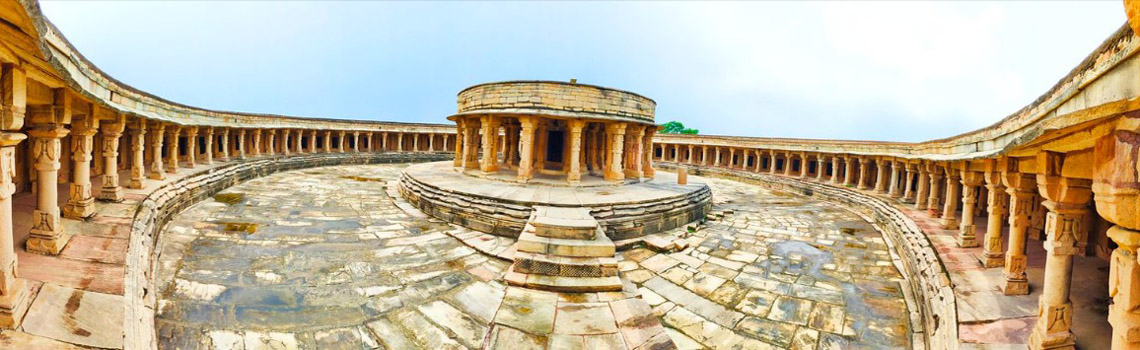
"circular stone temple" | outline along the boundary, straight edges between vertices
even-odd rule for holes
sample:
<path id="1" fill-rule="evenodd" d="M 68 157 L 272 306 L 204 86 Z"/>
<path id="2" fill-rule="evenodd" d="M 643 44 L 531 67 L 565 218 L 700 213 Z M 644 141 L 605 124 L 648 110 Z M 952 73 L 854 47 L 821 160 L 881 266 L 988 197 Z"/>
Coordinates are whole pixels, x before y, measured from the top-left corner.
<path id="1" fill-rule="evenodd" d="M 653 137 L 656 132 L 653 100 L 630 92 L 584 84 L 540 81 L 516 81 L 482 84 L 468 88 L 458 93 L 458 113 L 447 118 L 458 125 L 457 155 L 454 161 L 417 164 L 408 167 L 401 176 L 400 191 L 412 204 L 432 216 L 479 231 L 518 239 L 512 253 L 514 262 L 506 279 L 510 284 L 559 291 L 617 291 L 622 289 L 614 255 L 617 248 L 641 242 L 644 236 L 671 229 L 702 219 L 710 208 L 711 191 L 705 183 L 680 181 L 673 174 L 655 174 L 650 163 Z"/>
<path id="2" fill-rule="evenodd" d="M 475 85 L 458 93 L 458 113 L 447 118 L 456 122 L 460 135 L 460 152 L 455 159 L 454 166 L 478 171 L 492 178 L 503 178 L 505 168 L 516 174 L 519 183 L 536 179 L 551 183 L 560 178 L 571 184 L 583 184 L 583 177 L 601 176 L 610 181 L 654 177 L 650 154 L 653 135 L 658 127 L 654 122 L 655 102 L 647 97 L 620 90 L 584 84 L 544 81 L 510 81 Z"/>

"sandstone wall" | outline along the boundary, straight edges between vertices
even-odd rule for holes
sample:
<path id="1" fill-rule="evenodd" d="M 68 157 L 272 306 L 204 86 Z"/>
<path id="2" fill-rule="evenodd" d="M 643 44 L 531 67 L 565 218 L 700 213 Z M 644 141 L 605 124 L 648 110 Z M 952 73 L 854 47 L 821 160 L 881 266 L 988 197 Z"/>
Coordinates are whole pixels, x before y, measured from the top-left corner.
<path id="1" fill-rule="evenodd" d="M 125 308 L 124 321 L 124 349 L 156 349 L 158 344 L 154 321 L 156 306 L 156 286 L 154 276 L 161 252 L 154 250 L 162 238 L 161 233 L 169 220 L 184 209 L 242 181 L 284 171 L 306 168 L 337 165 L 417 162 L 452 159 L 452 155 L 447 153 L 327 153 L 285 157 L 268 157 L 230 163 L 193 174 L 154 189 L 137 207 L 131 226 L 124 291 Z"/>

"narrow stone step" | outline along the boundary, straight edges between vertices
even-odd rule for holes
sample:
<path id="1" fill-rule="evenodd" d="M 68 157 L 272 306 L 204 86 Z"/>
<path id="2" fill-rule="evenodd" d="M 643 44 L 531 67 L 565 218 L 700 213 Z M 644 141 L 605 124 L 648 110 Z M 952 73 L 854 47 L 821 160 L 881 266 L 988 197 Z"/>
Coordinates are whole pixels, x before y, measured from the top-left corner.
<path id="1" fill-rule="evenodd" d="M 617 251 L 614 244 L 604 233 L 600 232 L 591 240 L 565 239 L 542 237 L 535 235 L 531 229 L 525 229 L 520 235 L 516 244 L 518 252 L 524 252 L 555 255 L 569 257 L 613 257 Z M 527 224 L 528 228 L 533 227 Z"/>
<path id="2" fill-rule="evenodd" d="M 532 274 L 528 274 L 515 271 L 511 271 L 506 274 L 505 279 L 510 285 L 536 289 L 563 292 L 604 292 L 621 291 L 623 287 L 620 276 L 594 277 L 575 277 L 551 276 Z"/>
<path id="3" fill-rule="evenodd" d="M 515 261 L 512 270 L 522 273 L 555 276 L 580 277 L 601 277 L 616 276 L 618 271 L 616 257 L 566 257 L 524 252 L 517 252 L 514 257 Z"/>
<path id="4" fill-rule="evenodd" d="M 589 240 L 594 238 L 597 233 L 598 221 L 591 216 L 588 208 L 567 208 L 536 206 L 528 223 L 534 227 L 534 233 L 541 237 Z"/>

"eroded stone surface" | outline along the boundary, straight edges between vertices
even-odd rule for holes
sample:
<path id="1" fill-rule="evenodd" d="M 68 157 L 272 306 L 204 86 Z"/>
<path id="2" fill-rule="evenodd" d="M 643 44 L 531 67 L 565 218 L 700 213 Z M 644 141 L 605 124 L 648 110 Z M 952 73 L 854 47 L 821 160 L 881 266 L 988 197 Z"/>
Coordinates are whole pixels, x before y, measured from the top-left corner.
<path id="1" fill-rule="evenodd" d="M 434 222 L 393 199 L 391 189 L 402 165 L 332 167 L 284 173 L 250 181 L 227 190 L 238 201 L 208 201 L 188 209 L 172 221 L 162 239 L 159 277 L 162 302 L 157 321 L 163 348 L 248 348 L 474 348 L 654 348 L 669 341 L 681 348 L 815 349 L 819 346 L 909 348 L 911 335 L 897 273 L 881 236 L 857 216 L 832 205 L 723 180 L 710 181 L 716 192 L 715 218 L 693 234 L 674 233 L 690 245 L 680 252 L 660 253 L 642 247 L 618 253 L 618 268 L 631 285 L 622 292 L 561 294 L 507 286 L 501 281 L 509 263 L 493 252 L 504 243 L 483 247 L 479 235 L 455 226 Z M 854 234 L 842 234 L 839 228 L 855 228 Z"/>
<path id="2" fill-rule="evenodd" d="M 900 283 L 902 277 L 893 264 L 889 249 L 882 236 L 858 216 L 835 205 L 732 181 L 708 180 L 714 191 L 713 214 L 703 229 L 692 233 L 674 232 L 676 236 L 685 236 L 692 247 L 676 253 L 657 253 L 647 249 L 635 249 L 621 253 L 625 258 L 638 262 L 638 267 L 625 273 L 629 276 L 640 270 L 656 276 L 638 283 L 645 298 L 663 318 L 663 323 L 685 336 L 677 345 L 697 343 L 710 348 L 815 349 L 830 344 L 838 349 L 876 348 L 907 349 L 912 346 L 909 318 Z"/>

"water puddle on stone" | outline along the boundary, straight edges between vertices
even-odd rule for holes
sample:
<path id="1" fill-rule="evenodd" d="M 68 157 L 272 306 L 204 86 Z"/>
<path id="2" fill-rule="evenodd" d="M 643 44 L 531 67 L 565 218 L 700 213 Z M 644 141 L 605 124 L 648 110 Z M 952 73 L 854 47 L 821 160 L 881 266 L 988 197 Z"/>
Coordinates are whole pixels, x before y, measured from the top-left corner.
<path id="1" fill-rule="evenodd" d="M 219 225 L 221 225 L 223 229 L 223 233 L 236 234 L 240 234 L 249 235 L 253 234 L 257 231 L 261 224 L 256 223 L 246 222 L 220 222 Z"/>
<path id="2" fill-rule="evenodd" d="M 417 235 L 434 231 L 445 231 L 451 228 L 449 224 L 440 222 L 436 222 L 425 218 L 417 218 L 411 222 L 408 228 L 413 235 Z"/>
<path id="3" fill-rule="evenodd" d="M 245 198 L 245 193 L 220 193 L 213 196 L 213 199 L 218 202 L 226 204 L 232 206 L 244 202 Z"/>

